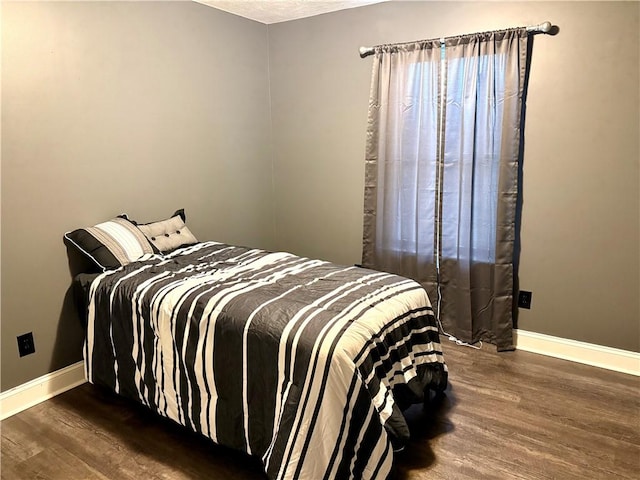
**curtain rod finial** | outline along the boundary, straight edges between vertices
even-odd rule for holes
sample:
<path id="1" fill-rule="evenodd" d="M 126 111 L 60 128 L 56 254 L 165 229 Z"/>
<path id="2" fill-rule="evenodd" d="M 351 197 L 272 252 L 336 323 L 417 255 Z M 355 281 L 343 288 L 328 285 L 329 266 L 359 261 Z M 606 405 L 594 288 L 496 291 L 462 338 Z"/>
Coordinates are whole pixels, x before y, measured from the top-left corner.
<path id="1" fill-rule="evenodd" d="M 546 33 L 552 32 L 551 31 L 553 27 L 551 23 L 552 22 L 546 21 L 534 26 L 530 26 L 526 28 L 528 32 L 537 33 L 543 33 L 548 34 Z"/>
<path id="2" fill-rule="evenodd" d="M 363 58 L 374 53 L 374 48 L 370 47 L 365 47 L 363 46 L 359 48 L 359 53 L 361 58 Z"/>
<path id="3" fill-rule="evenodd" d="M 552 27 L 552 26 L 551 22 L 547 21 L 544 22 L 539 25 L 539 27 L 540 31 L 544 33 L 549 33 Z"/>

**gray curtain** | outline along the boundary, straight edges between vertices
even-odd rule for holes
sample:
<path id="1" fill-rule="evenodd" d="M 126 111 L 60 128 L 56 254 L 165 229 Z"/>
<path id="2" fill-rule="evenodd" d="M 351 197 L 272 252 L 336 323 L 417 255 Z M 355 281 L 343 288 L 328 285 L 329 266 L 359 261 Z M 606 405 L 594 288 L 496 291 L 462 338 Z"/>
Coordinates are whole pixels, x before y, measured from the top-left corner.
<path id="1" fill-rule="evenodd" d="M 363 266 L 392 272 L 414 278 L 426 288 L 446 331 L 467 342 L 485 340 L 496 344 L 499 350 L 513 349 L 513 267 L 522 105 L 525 86 L 528 37 L 525 28 L 447 38 L 442 46 L 440 40 L 376 47 L 373 65 L 367 138 L 363 252 Z"/>

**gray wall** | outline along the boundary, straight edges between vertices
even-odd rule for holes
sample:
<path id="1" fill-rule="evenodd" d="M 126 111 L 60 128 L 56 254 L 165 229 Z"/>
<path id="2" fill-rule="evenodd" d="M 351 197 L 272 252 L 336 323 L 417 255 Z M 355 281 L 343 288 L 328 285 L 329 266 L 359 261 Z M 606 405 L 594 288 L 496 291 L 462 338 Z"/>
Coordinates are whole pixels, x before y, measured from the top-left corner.
<path id="1" fill-rule="evenodd" d="M 278 248 L 347 264 L 361 261 L 364 150 L 371 58 L 358 59 L 358 47 L 526 25 L 550 20 L 561 29 L 557 36 L 535 36 L 526 117 L 520 279 L 521 288 L 533 292 L 532 310 L 520 310 L 519 325 L 521 329 L 636 351 L 640 351 L 639 219 L 639 19 L 640 4 L 636 2 L 511 2 L 390 2 L 269 26 L 277 238 Z"/>
<path id="2" fill-rule="evenodd" d="M 637 3 L 522 3 L 394 2 L 338 12 L 268 27 L 191 2 L 2 3 L 2 297 L 2 391 L 79 360 L 82 332 L 69 309 L 70 276 L 62 235 L 64 231 L 105 220 L 123 211 L 140 220 L 162 219 L 179 207 L 186 207 L 190 227 L 199 238 L 285 250 L 347 264 L 359 262 L 361 251 L 364 151 L 371 59 L 358 59 L 358 46 L 437 37 L 551 20 L 562 29 L 557 37 L 536 36 L 528 99 L 520 280 L 523 289 L 533 290 L 533 308 L 521 312 L 519 328 L 636 351 L 640 351 L 639 258 L 639 32 Z M 15 336 L 33 330 L 37 354 L 18 358 Z"/>
<path id="3" fill-rule="evenodd" d="M 104 221 L 124 211 L 134 218 L 150 221 L 168 217 L 176 208 L 185 207 L 189 226 L 198 238 L 274 248 L 274 227 L 272 201 L 267 37 L 268 27 L 192 2 L 3 2 L 2 7 L 2 357 L 2 391 L 81 359 L 82 329 L 70 310 L 68 291 L 71 279 L 62 238 L 64 231 Z M 15 336 L 33 330 L 37 353 L 19 359 Z"/>

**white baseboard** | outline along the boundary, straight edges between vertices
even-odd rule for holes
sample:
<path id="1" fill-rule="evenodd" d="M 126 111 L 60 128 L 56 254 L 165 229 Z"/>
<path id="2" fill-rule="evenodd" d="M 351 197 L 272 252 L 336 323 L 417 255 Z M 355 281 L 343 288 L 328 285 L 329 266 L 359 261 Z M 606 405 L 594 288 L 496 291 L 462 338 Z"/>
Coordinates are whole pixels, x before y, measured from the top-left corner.
<path id="1" fill-rule="evenodd" d="M 616 371 L 640 377 L 640 353 L 634 352 L 532 332 L 521 330 L 514 330 L 514 339 L 517 349 Z M 0 421 L 86 382 L 83 362 L 81 361 L 59 370 L 33 380 L 5 392 L 0 393 Z"/>
<path id="2" fill-rule="evenodd" d="M 633 375 L 640 376 L 640 353 L 593 344 L 522 330 L 514 330 L 514 338 L 517 349 L 598 367 Z"/>
<path id="3" fill-rule="evenodd" d="M 86 382 L 84 368 L 84 363 L 81 361 L 51 373 L 47 374 L 4 392 L 0 393 L 0 420 L 7 418 Z"/>

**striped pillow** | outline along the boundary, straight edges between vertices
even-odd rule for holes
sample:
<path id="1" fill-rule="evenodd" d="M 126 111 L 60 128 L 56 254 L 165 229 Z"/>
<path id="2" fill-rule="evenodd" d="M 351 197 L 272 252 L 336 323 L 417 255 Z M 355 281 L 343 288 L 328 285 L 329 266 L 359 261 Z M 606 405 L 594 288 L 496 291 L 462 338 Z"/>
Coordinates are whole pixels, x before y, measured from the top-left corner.
<path id="1" fill-rule="evenodd" d="M 89 227 L 79 229 L 66 233 L 64 237 L 99 266 L 103 270 L 114 269 L 140 259 L 146 255 L 153 254 L 152 246 L 142 232 L 126 218 L 118 217 L 111 220 Z"/>

